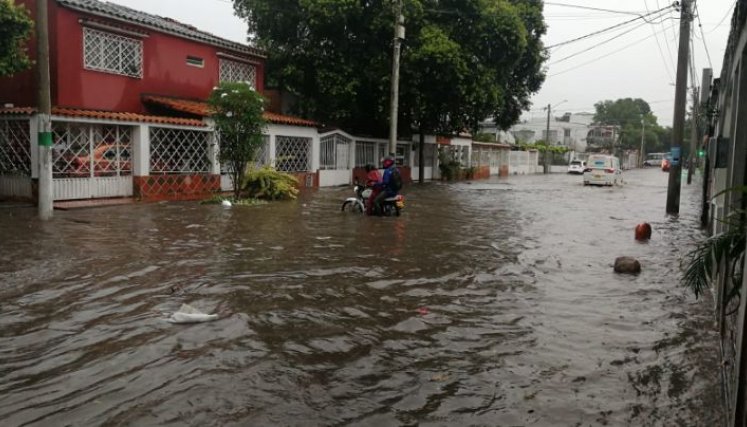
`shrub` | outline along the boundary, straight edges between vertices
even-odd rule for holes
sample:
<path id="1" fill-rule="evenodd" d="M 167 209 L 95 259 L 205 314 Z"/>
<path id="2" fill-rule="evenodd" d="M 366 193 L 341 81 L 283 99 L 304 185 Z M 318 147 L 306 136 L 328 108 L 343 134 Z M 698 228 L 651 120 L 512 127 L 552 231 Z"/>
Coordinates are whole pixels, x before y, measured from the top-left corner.
<path id="1" fill-rule="evenodd" d="M 299 183 L 296 177 L 284 172 L 280 172 L 269 166 L 266 166 L 258 169 L 251 169 L 246 175 L 244 189 L 249 196 L 257 199 L 280 200 L 296 199 L 299 192 L 298 187 Z"/>

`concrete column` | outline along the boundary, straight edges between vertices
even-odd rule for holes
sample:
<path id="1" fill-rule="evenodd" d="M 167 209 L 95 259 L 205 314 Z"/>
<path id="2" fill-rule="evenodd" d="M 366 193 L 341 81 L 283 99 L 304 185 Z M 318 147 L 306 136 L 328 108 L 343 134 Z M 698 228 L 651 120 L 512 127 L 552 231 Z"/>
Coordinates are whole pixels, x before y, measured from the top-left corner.
<path id="1" fill-rule="evenodd" d="M 36 136 L 38 133 L 38 115 L 32 115 L 29 119 L 30 154 L 31 160 L 31 179 L 39 179 L 39 152 L 38 139 Z"/>
<path id="2" fill-rule="evenodd" d="M 272 133 L 271 132 L 269 136 L 268 159 L 268 163 L 274 168 L 276 165 L 276 134 Z"/>
<path id="3" fill-rule="evenodd" d="M 220 151 L 215 131 L 208 132 L 208 142 L 207 154 L 209 159 L 211 163 L 210 169 L 210 173 L 216 175 L 221 175 L 221 168 L 219 155 Z"/>
<path id="4" fill-rule="evenodd" d="M 310 172 L 317 172 L 320 167 L 320 153 L 321 155 L 320 144 L 321 144 L 320 139 L 318 132 L 314 132 L 316 133 L 312 136 L 311 153 L 311 163 L 310 168 L 311 168 Z"/>
<path id="5" fill-rule="evenodd" d="M 133 131 L 133 138 L 132 143 L 133 147 L 133 176 L 148 176 L 150 173 L 150 126 L 145 124 L 136 125 Z"/>

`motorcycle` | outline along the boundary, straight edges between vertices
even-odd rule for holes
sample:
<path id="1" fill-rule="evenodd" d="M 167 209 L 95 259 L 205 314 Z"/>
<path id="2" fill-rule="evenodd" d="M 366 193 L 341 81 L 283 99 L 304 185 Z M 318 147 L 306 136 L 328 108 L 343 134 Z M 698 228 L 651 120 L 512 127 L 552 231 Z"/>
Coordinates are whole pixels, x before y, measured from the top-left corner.
<path id="1" fill-rule="evenodd" d="M 343 203 L 341 209 L 344 212 L 351 212 L 365 214 L 367 210 L 367 206 L 369 198 L 373 190 L 360 185 L 355 185 L 354 190 L 356 196 L 347 198 Z M 382 204 L 383 216 L 400 216 L 401 210 L 405 207 L 404 196 L 398 194 L 397 196 L 386 198 Z"/>

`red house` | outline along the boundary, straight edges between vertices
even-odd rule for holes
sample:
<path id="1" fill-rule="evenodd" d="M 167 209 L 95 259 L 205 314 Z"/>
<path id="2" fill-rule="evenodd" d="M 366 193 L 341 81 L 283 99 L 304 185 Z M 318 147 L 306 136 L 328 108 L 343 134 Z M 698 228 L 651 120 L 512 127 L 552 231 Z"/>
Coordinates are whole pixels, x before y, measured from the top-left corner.
<path id="1" fill-rule="evenodd" d="M 93 0 L 49 0 L 50 68 L 54 142 L 54 200 L 133 196 L 143 199 L 170 199 L 199 198 L 230 185 L 221 174 L 205 100 L 220 81 L 245 81 L 261 93 L 264 89 L 265 53 L 253 47 L 220 38 L 189 25 L 115 4 Z M 30 69 L 9 78 L 0 78 L 0 196 L 31 197 L 33 178 L 37 177 L 35 136 L 36 70 Z M 289 172 L 308 173 L 315 170 L 314 155 L 320 141 L 314 122 L 268 112 L 271 125 L 263 158 L 265 162 L 283 154 L 292 153 L 294 161 L 280 166 Z M 15 0 L 23 5 L 35 16 L 35 0 Z M 35 39 L 29 43 L 30 57 L 35 57 Z"/>

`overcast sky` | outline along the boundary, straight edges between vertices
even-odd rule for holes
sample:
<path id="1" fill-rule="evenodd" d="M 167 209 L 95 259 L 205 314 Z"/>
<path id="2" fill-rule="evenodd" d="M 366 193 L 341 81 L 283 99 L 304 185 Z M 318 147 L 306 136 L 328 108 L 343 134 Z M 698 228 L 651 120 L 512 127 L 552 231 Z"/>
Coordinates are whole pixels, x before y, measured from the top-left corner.
<path id="1" fill-rule="evenodd" d="M 553 49 L 548 64 L 548 77 L 539 93 L 534 96 L 532 109 L 523 118 L 539 117 L 547 113 L 541 110 L 549 103 L 555 106 L 554 116 L 567 112 L 594 111 L 593 104 L 601 100 L 627 97 L 642 98 L 649 102 L 661 125 L 671 125 L 672 117 L 679 31 L 679 14 L 670 8 L 661 15 L 650 15 L 651 24 L 644 23 L 641 19 L 608 32 Z M 578 5 L 622 12 L 633 12 L 645 15 L 671 5 L 665 0 L 554 0 L 545 3 L 545 16 L 548 27 L 545 44 L 550 46 L 634 19 L 636 15 L 588 10 L 559 6 L 558 4 Z M 109 0 L 140 10 L 176 19 L 230 40 L 246 42 L 247 25 L 233 14 L 232 3 L 228 0 Z M 697 18 L 694 23 L 694 62 L 698 79 L 702 74 L 702 69 L 710 66 L 704 45 L 708 48 L 716 77 L 720 74 L 734 0 L 698 0 L 698 7 L 702 33 Z"/>

